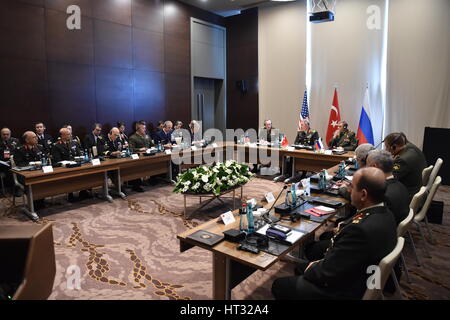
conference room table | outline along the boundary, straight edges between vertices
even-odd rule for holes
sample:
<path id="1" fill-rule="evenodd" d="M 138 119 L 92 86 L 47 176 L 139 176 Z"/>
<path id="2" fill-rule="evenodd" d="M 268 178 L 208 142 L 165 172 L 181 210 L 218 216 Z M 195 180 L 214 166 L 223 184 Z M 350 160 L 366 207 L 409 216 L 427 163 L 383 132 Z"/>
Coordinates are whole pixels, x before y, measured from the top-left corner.
<path id="1" fill-rule="evenodd" d="M 312 237 L 315 231 L 329 219 L 336 216 L 343 215 L 348 208 L 347 201 L 343 198 L 324 195 L 320 195 L 320 197 L 341 201 L 345 205 L 337 209 L 335 213 L 321 223 L 302 218 L 298 221 L 283 220 L 278 223 L 291 228 L 302 231 L 304 235 L 278 255 L 262 251 L 257 254 L 244 251 L 238 250 L 238 244 L 224 240 L 213 246 L 209 246 L 200 242 L 190 239 L 189 236 L 200 230 L 207 231 L 217 235 L 223 235 L 224 231 L 232 229 L 239 229 L 239 213 L 237 209 L 233 213 L 235 220 L 232 224 L 225 225 L 219 217 L 202 224 L 194 228 L 177 235 L 180 243 L 180 253 L 184 252 L 194 247 L 198 247 L 212 252 L 212 265 L 213 281 L 212 295 L 214 300 L 226 300 L 231 299 L 231 290 L 257 270 L 265 271 L 274 265 L 279 261 L 287 254 Z M 326 171 L 330 174 L 334 174 L 338 166 L 334 166 Z M 285 200 L 281 197 L 274 205 L 282 204 Z M 270 208 L 272 204 L 265 204 L 264 208 Z"/>
<path id="2" fill-rule="evenodd" d="M 178 165 L 181 173 L 182 166 L 187 163 L 188 167 L 209 163 L 223 161 L 227 159 L 236 159 L 240 161 L 256 161 L 248 158 L 251 150 L 256 151 L 257 157 L 256 162 L 260 161 L 261 154 L 266 154 L 269 158 L 274 152 L 281 164 L 287 156 L 294 158 L 294 167 L 300 170 L 317 171 L 337 164 L 341 161 L 353 156 L 352 151 L 342 155 L 325 154 L 317 152 L 301 150 L 293 150 L 293 148 L 275 148 L 267 146 L 245 145 L 236 144 L 232 142 L 221 142 L 211 144 L 203 148 L 193 148 L 181 150 L 175 148 L 170 152 L 164 152 L 149 156 L 140 155 L 138 159 L 125 158 L 104 160 L 97 165 L 88 162 L 78 167 L 70 168 L 58 167 L 53 169 L 53 172 L 45 173 L 41 170 L 30 171 L 10 170 L 15 174 L 23 178 L 27 199 L 27 206 L 24 212 L 34 220 L 39 219 L 34 208 L 33 201 L 61 194 L 90 189 L 103 186 L 103 198 L 108 201 L 113 201 L 109 193 L 108 178 L 113 180 L 118 193 L 121 197 L 126 198 L 121 189 L 122 182 L 163 174 L 167 174 L 169 181 L 173 182 L 172 171 L 172 165 Z M 244 160 L 240 155 L 245 154 Z"/>

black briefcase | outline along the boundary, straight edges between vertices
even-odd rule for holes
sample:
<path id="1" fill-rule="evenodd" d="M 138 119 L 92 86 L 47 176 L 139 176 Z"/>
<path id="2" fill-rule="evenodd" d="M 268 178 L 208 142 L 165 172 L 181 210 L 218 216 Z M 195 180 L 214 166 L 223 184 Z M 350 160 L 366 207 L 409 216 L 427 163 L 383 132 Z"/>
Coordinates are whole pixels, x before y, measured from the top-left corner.
<path id="1" fill-rule="evenodd" d="M 428 222 L 436 224 L 442 224 L 443 216 L 443 208 L 444 204 L 443 201 L 432 201 L 428 210 L 427 215 Z"/>

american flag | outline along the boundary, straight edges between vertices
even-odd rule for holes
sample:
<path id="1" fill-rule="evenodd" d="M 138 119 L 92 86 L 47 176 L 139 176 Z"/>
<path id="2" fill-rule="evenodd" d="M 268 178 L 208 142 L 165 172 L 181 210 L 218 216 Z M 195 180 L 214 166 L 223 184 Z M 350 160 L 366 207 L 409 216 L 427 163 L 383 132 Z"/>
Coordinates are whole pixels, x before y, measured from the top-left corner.
<path id="1" fill-rule="evenodd" d="M 305 119 L 308 119 L 309 121 L 309 111 L 307 97 L 307 92 L 305 89 L 304 96 L 302 106 L 300 114 L 300 118 L 298 126 L 299 130 L 300 130 L 301 125 L 301 121 Z"/>

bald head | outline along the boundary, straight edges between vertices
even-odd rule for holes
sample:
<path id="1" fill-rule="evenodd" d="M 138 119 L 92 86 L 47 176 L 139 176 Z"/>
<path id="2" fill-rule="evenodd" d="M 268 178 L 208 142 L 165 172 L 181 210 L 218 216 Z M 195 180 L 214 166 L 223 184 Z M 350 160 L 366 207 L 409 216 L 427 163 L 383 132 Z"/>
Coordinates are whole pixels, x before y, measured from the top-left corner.
<path id="1" fill-rule="evenodd" d="M 110 130 L 109 137 L 112 141 L 115 141 L 120 135 L 120 131 L 117 127 L 114 127 Z"/>
<path id="2" fill-rule="evenodd" d="M 34 132 L 30 131 L 28 131 L 24 133 L 22 137 L 24 142 L 28 145 L 33 146 L 37 145 L 38 141 L 37 136 Z"/>
<path id="3" fill-rule="evenodd" d="M 67 128 L 61 128 L 59 132 L 60 134 L 61 140 L 64 142 L 69 142 L 71 138 L 71 131 Z"/>
<path id="4" fill-rule="evenodd" d="M 10 139 L 11 137 L 11 132 L 9 128 L 4 128 L 2 129 L 1 130 L 1 136 L 2 140 L 6 141 Z"/>
<path id="5" fill-rule="evenodd" d="M 385 176 L 383 172 L 379 169 L 374 167 L 359 169 L 353 176 L 351 192 L 351 199 L 352 205 L 356 207 L 359 210 L 379 203 L 384 201 L 384 196 L 386 188 L 385 181 Z"/>

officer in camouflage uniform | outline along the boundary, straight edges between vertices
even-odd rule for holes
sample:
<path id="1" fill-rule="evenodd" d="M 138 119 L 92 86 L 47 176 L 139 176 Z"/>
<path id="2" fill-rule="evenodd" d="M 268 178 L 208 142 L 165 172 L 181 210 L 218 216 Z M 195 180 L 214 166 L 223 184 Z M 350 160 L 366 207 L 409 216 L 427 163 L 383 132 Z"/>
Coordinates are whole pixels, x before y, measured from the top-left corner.
<path id="1" fill-rule="evenodd" d="M 335 131 L 333 137 L 328 143 L 329 148 L 332 149 L 340 147 L 347 151 L 354 151 L 358 145 L 358 141 L 354 132 L 349 130 L 347 122 L 341 120 L 338 124 L 339 129 Z"/>
<path id="2" fill-rule="evenodd" d="M 317 131 L 313 129 L 310 128 L 310 124 L 309 120 L 306 119 L 301 122 L 301 126 L 300 131 L 298 131 L 294 144 L 296 145 L 313 146 L 314 146 L 315 142 L 319 139 L 319 135 Z"/>
<path id="3" fill-rule="evenodd" d="M 129 137 L 129 144 L 132 152 L 135 153 L 143 153 L 149 148 L 154 146 L 154 144 L 150 137 L 147 135 L 146 130 L 146 126 L 144 123 L 138 122 L 136 125 L 136 132 Z"/>
<path id="4" fill-rule="evenodd" d="M 406 186 L 411 200 L 414 195 L 419 191 L 422 184 L 422 171 L 427 165 L 425 157 L 420 149 L 416 146 L 408 141 L 406 137 L 403 133 L 391 133 L 386 137 L 384 141 L 387 152 L 388 151 L 394 156 L 394 167 L 393 176 Z"/>

